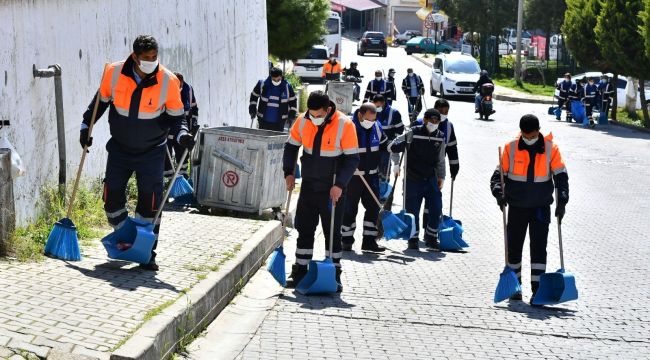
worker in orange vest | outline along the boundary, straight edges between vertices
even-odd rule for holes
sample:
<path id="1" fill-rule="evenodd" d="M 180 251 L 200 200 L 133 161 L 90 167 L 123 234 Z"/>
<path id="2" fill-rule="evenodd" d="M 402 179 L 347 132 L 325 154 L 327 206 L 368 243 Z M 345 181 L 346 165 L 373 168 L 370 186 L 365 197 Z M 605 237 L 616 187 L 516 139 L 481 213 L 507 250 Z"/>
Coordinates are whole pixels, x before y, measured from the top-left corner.
<path id="1" fill-rule="evenodd" d="M 341 75 L 342 69 L 340 64 L 335 56 L 331 56 L 329 60 L 323 65 L 322 76 L 325 80 L 339 80 Z"/>
<path id="2" fill-rule="evenodd" d="M 293 266 L 288 287 L 294 287 L 306 276 L 308 263 L 312 259 L 316 228 L 320 219 L 326 240 L 326 256 L 331 257 L 336 269 L 336 280 L 338 284 L 338 291 L 342 291 L 341 278 L 341 227 L 344 210 L 346 188 L 359 163 L 358 144 L 355 124 L 342 113 L 337 110 L 335 105 L 323 91 L 315 91 L 310 94 L 307 103 L 308 111 L 299 117 L 293 124 L 284 150 L 283 167 L 288 191 L 293 191 L 295 184 L 294 170 L 300 147 L 304 147 L 301 159 L 302 169 L 302 183 L 294 221 L 298 234 L 296 253 L 296 262 Z M 335 215 L 334 222 L 333 246 L 329 250 L 330 223 L 332 211 Z"/>
<path id="3" fill-rule="evenodd" d="M 135 212 L 135 218 L 151 222 L 161 203 L 163 188 L 163 172 L 166 153 L 167 140 L 176 142 L 181 146 L 190 150 L 194 145 L 194 140 L 188 129 L 180 89 L 181 84 L 176 75 L 158 63 L 158 44 L 155 38 L 149 35 L 139 35 L 133 43 L 133 51 L 126 60 L 110 64 L 105 71 L 99 92 L 95 96 L 99 96 L 99 105 L 97 111 L 98 120 L 109 107 L 109 124 L 111 137 L 106 145 L 108 155 L 103 193 L 104 207 L 109 224 L 115 229 L 120 228 L 129 215 L 126 205 L 126 190 L 128 181 L 135 172 L 138 191 L 138 200 Z M 92 139 L 88 134 L 95 101 L 94 97 L 83 116 L 80 133 L 80 142 L 82 147 L 92 145 Z M 142 269 L 155 271 L 159 269 L 155 259 L 157 253 L 153 250 L 148 264 L 139 264 Z M 156 248 L 160 224 L 158 221 L 153 228 L 156 239 L 152 249 Z M 173 138 L 168 140 L 168 133 Z"/>
<path id="4" fill-rule="evenodd" d="M 531 278 L 532 300 L 539 287 L 540 276 L 545 273 L 547 256 L 546 250 L 549 225 L 551 219 L 550 206 L 553 202 L 554 186 L 557 190 L 555 216 L 561 221 L 565 213 L 565 208 L 569 198 L 568 174 L 558 147 L 552 140 L 552 134 L 545 136 L 540 133 L 539 119 L 529 113 L 520 119 L 520 135 L 504 146 L 500 166 L 503 170 L 505 191 L 501 188 L 499 167 L 493 174 L 491 180 L 491 190 L 502 210 L 509 204 L 507 227 L 508 241 L 508 265 L 516 274 L 521 284 L 522 251 L 527 229 L 530 235 Z M 510 300 L 522 300 L 522 293 L 513 295 Z"/>

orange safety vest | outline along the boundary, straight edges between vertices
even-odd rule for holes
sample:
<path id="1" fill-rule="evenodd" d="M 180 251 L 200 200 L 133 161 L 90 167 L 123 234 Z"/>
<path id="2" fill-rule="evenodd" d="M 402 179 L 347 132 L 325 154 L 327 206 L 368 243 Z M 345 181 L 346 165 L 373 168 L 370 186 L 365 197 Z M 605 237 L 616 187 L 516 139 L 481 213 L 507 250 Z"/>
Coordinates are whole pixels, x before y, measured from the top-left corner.
<path id="1" fill-rule="evenodd" d="M 329 60 L 323 65 L 322 75 L 321 76 L 326 78 L 326 74 L 338 74 L 342 71 L 340 63 L 337 60 L 336 64 L 332 65 Z"/>
<path id="2" fill-rule="evenodd" d="M 322 136 L 320 152 L 320 156 L 325 157 L 336 157 L 343 154 L 350 155 L 358 153 L 358 142 L 356 132 L 356 128 L 353 122 L 341 112 L 335 111 L 330 120 L 325 126 Z M 303 146 L 305 153 L 312 155 L 313 151 L 315 137 L 318 131 L 318 127 L 313 124 L 303 113 L 294 123 L 291 128 L 288 142 L 293 145 L 298 146 Z"/>
<path id="3" fill-rule="evenodd" d="M 518 150 L 518 143 L 521 138 L 520 134 L 516 139 L 505 145 L 501 160 L 501 164 L 505 177 L 510 180 L 518 182 L 528 182 L 528 167 L 530 163 L 530 158 L 528 150 Z M 533 182 L 538 183 L 546 182 L 551 180 L 551 176 L 567 171 L 557 146 L 552 141 L 553 136 L 550 134 L 544 137 L 545 145 L 545 149 L 543 154 L 536 154 L 535 160 L 534 177 Z"/>

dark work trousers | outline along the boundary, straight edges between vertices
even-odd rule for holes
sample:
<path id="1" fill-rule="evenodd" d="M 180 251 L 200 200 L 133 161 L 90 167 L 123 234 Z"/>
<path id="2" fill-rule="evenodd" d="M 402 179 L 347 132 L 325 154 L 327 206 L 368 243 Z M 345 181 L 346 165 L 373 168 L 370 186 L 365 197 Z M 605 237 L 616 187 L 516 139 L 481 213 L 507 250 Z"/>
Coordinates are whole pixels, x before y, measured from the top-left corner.
<path id="1" fill-rule="evenodd" d="M 595 98 L 586 98 L 585 101 L 586 116 L 590 119 L 594 118 L 593 117 L 593 110 L 596 102 Z"/>
<path id="2" fill-rule="evenodd" d="M 570 102 L 565 99 L 558 98 L 558 107 L 560 108 L 560 112 L 561 114 L 562 107 L 565 106 L 566 106 L 566 117 L 568 121 L 572 116 L 571 113 L 571 109 Z M 555 118 L 558 120 L 560 120 L 560 118 Z"/>
<path id="3" fill-rule="evenodd" d="M 104 180 L 104 208 L 110 225 L 115 229 L 119 228 L 128 217 L 126 205 L 126 192 L 128 180 L 135 171 L 138 195 L 135 218 L 151 222 L 160 204 L 163 193 L 163 166 L 166 153 L 164 144 L 141 154 L 132 154 L 123 151 L 113 140 L 109 140 L 106 146 L 108 153 L 106 176 Z M 153 231 L 156 238 L 152 251 L 151 263 L 155 260 L 156 255 L 155 250 L 157 245 L 160 223 L 160 217 Z"/>
<path id="4" fill-rule="evenodd" d="M 375 241 L 378 235 L 378 231 L 376 224 L 379 212 L 379 208 L 371 193 L 361 180 L 360 175 L 354 175 L 348 185 L 345 206 L 344 215 L 341 230 L 342 238 L 342 242 L 350 245 L 354 243 L 354 235 L 356 227 L 356 219 L 358 211 L 358 207 L 360 200 L 365 210 L 363 225 L 363 243 L 371 242 Z M 377 198 L 379 197 L 379 178 L 377 174 L 363 175 L 372 190 Z"/>
<path id="5" fill-rule="evenodd" d="M 285 131 L 284 126 L 286 121 L 282 120 L 277 122 L 278 123 L 272 123 L 264 121 L 265 120 L 258 119 L 259 130 L 260 129 L 265 130 L 269 130 L 283 132 Z"/>
<path id="6" fill-rule="evenodd" d="M 422 109 L 422 102 L 420 98 L 421 97 L 414 97 L 408 96 L 407 99 L 409 116 L 411 122 L 415 121 L 417 118 Z"/>
<path id="7" fill-rule="evenodd" d="M 301 191 L 299 196 L 294 223 L 298 233 L 296 253 L 296 265 L 307 266 L 312 258 L 316 229 L 320 218 L 325 239 L 326 256 L 329 257 L 330 227 L 331 212 L 332 210 L 330 205 L 329 190 L 325 191 Z M 338 201 L 335 211 L 333 248 L 332 259 L 336 267 L 340 269 L 340 261 L 342 256 L 341 243 L 341 226 L 345 208 L 345 192 Z"/>
<path id="8" fill-rule="evenodd" d="M 534 208 L 524 208 L 509 206 L 508 211 L 507 236 L 508 240 L 508 264 L 516 274 L 521 284 L 522 251 L 527 229 L 528 230 L 530 239 L 531 273 L 531 286 L 534 295 L 539 287 L 539 279 L 546 269 L 547 254 L 546 250 L 550 219 L 550 206 Z"/>
<path id="9" fill-rule="evenodd" d="M 419 233 L 420 227 L 419 214 L 422 203 L 424 201 L 429 215 L 426 223 L 422 223 L 425 230 L 425 240 L 438 240 L 438 230 L 442 209 L 442 194 L 438 187 L 436 178 L 418 181 L 412 180 L 407 177 L 406 186 L 406 212 L 415 215 L 416 231 L 413 239 L 419 239 Z"/>
<path id="10" fill-rule="evenodd" d="M 173 138 L 168 138 L 167 145 L 166 145 L 170 155 L 174 161 L 174 170 L 178 167 L 178 163 L 185 149 L 185 148 L 177 143 Z M 164 178 L 169 179 L 173 176 L 174 172 L 171 165 L 169 157 L 165 154 Z M 188 175 L 189 153 L 181 167 L 179 174 L 179 176 L 182 176 L 188 179 Z"/>

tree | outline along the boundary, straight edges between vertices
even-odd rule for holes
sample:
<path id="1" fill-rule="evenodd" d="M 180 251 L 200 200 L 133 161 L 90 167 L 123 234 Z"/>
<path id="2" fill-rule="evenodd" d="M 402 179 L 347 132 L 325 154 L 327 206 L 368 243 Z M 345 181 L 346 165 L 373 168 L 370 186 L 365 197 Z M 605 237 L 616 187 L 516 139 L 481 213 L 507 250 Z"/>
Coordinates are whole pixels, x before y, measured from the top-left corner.
<path id="1" fill-rule="evenodd" d="M 321 43 L 322 37 L 326 34 L 327 30 L 325 25 L 330 13 L 329 0 L 267 0 L 267 25 L 269 53 L 276 56 L 281 60 L 287 60 L 296 59 L 306 55 L 313 45 Z"/>
<path id="2" fill-rule="evenodd" d="M 525 7 L 525 22 L 528 28 L 538 28 L 543 30 L 546 34 L 545 59 L 549 61 L 550 38 L 552 32 L 559 32 L 564 20 L 564 15 L 567 8 L 566 0 L 526 0 Z"/>
<path id="3" fill-rule="evenodd" d="M 623 73 L 639 79 L 642 107 L 645 127 L 650 127 L 650 121 L 645 99 L 645 80 L 650 78 L 650 59 L 647 55 L 643 40 L 638 28 L 643 25 L 643 19 L 637 15 L 643 10 L 643 0 L 608 0 L 601 3 L 601 11 L 597 18 L 597 23 L 595 29 L 596 41 L 603 56 L 611 61 L 616 73 Z M 636 113 L 636 98 L 630 109 L 632 113 Z M 636 95 L 636 86 L 629 84 L 629 86 L 634 86 L 633 90 Z"/>
<path id="4" fill-rule="evenodd" d="M 650 0 L 645 0 L 644 2 L 643 9 L 639 15 L 641 21 L 641 25 L 640 25 L 638 30 L 644 41 L 646 56 L 650 58 Z"/>

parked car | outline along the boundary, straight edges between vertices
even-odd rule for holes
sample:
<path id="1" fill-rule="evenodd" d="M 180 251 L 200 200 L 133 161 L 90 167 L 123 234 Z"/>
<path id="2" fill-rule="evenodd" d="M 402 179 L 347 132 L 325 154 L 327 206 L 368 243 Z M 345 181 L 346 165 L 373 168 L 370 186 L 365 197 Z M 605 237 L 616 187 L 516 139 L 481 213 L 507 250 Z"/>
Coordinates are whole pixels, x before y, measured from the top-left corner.
<path id="1" fill-rule="evenodd" d="M 366 53 L 376 53 L 383 57 L 387 57 L 387 45 L 384 34 L 380 32 L 374 32 L 366 31 L 363 35 L 359 40 L 357 47 L 357 55 L 363 56 Z"/>
<path id="2" fill-rule="evenodd" d="M 324 64 L 329 58 L 329 50 L 327 46 L 323 45 L 315 45 L 305 57 L 294 61 L 293 72 L 300 77 L 306 79 L 312 79 L 316 78 L 320 80 L 322 72 L 322 68 Z"/>
<path id="3" fill-rule="evenodd" d="M 400 34 L 396 34 L 394 37 L 393 43 L 398 45 L 402 45 L 405 44 L 411 39 L 415 37 L 422 36 L 422 35 L 421 31 L 415 30 L 406 30 L 406 31 Z"/>
<path id="4" fill-rule="evenodd" d="M 628 81 L 626 76 L 620 75 L 619 74 L 617 84 L 617 107 L 624 107 L 626 104 L 626 97 Z M 595 71 L 588 72 L 572 75 L 572 83 L 575 83 L 575 79 L 582 79 L 583 77 L 587 77 L 587 79 L 592 79 L 598 84 L 603 73 Z M 646 82 L 645 90 L 646 98 L 650 98 L 650 83 Z M 641 110 L 640 93 L 639 91 L 637 94 L 637 101 L 636 108 Z M 558 78 L 556 81 L 556 85 L 563 81 L 565 78 Z M 613 78 L 613 74 L 609 73 L 605 74 L 611 79 Z M 556 88 L 555 92 L 555 96 L 559 96 L 559 92 Z"/>
<path id="5" fill-rule="evenodd" d="M 431 38 L 420 37 L 416 37 L 409 40 L 406 44 L 405 50 L 408 56 L 413 53 L 428 53 L 432 54 L 445 53 L 449 53 L 453 51 L 452 47 L 446 44 L 442 43 L 437 43 Z"/>
<path id="6" fill-rule="evenodd" d="M 509 55 L 513 54 L 515 50 L 510 43 L 506 42 L 500 42 L 498 46 L 498 49 L 499 55 L 503 56 L 505 55 Z M 523 55 L 526 56 L 528 55 Z"/>
<path id="7" fill-rule="evenodd" d="M 467 54 L 454 52 L 449 54 L 440 54 L 435 57 L 432 68 L 430 93 L 433 97 L 438 94 L 442 99 L 446 96 L 457 96 L 474 97 L 474 87 L 479 80 L 481 68 L 475 58 Z"/>

